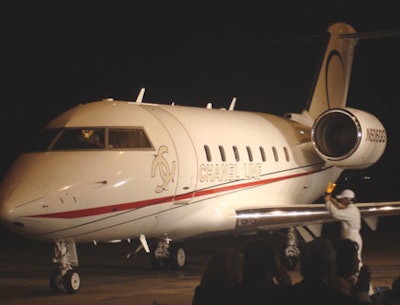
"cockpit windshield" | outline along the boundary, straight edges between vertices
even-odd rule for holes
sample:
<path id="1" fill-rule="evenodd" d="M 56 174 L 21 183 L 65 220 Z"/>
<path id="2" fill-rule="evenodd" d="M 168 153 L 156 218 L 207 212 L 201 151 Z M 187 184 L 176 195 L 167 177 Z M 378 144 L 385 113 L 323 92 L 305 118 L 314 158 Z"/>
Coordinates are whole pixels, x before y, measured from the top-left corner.
<path id="1" fill-rule="evenodd" d="M 105 128 L 82 127 L 78 128 L 50 128 L 44 129 L 34 143 L 28 149 L 28 151 L 48 151 L 71 150 L 113 149 L 151 149 L 152 146 L 145 132 L 142 128 Z"/>
<path id="2" fill-rule="evenodd" d="M 104 148 L 104 129 L 78 129 L 67 128 L 62 130 L 54 144 L 52 145 L 51 150 L 81 149 L 92 149 L 96 148 L 99 149 Z"/>

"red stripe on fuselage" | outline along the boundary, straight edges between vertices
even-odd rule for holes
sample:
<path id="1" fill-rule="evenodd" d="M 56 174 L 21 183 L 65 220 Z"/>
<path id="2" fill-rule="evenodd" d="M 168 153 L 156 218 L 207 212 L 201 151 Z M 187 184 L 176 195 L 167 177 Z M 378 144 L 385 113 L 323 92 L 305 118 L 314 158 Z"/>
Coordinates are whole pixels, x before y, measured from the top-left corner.
<path id="1" fill-rule="evenodd" d="M 327 168 L 319 169 L 314 171 L 289 175 L 262 180 L 252 181 L 240 184 L 201 190 L 196 191 L 192 193 L 188 193 L 179 195 L 156 198 L 133 202 L 117 204 L 108 206 L 69 211 L 36 215 L 26 216 L 29 217 L 54 218 L 68 218 L 70 219 L 104 214 L 123 211 L 140 208 L 157 204 L 162 204 L 170 202 L 174 199 L 178 201 L 193 197 L 199 197 L 231 191 L 235 191 L 239 190 L 276 182 L 308 175 L 325 170 L 331 167 L 325 167 Z"/>

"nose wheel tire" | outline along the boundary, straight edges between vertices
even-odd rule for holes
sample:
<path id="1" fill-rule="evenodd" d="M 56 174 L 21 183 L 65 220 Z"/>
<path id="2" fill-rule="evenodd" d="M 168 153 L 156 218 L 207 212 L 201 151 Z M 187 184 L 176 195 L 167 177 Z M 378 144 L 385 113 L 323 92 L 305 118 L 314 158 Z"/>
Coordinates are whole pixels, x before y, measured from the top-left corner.
<path id="1" fill-rule="evenodd" d="M 173 269 L 178 270 L 184 268 L 184 267 L 186 263 L 186 254 L 183 248 L 181 247 L 178 247 L 174 248 L 171 254 L 171 264 Z"/>
<path id="2" fill-rule="evenodd" d="M 67 271 L 67 272 L 63 277 L 61 269 L 54 270 L 50 277 L 50 288 L 53 293 L 63 293 L 61 292 L 76 293 L 80 288 L 80 277 L 78 273 L 78 272 L 71 270 Z"/>
<path id="3" fill-rule="evenodd" d="M 65 279 L 65 287 L 67 292 L 70 293 L 75 293 L 79 290 L 80 286 L 80 278 L 79 274 L 75 271 L 71 270 L 67 272 L 64 279 Z"/>
<path id="4" fill-rule="evenodd" d="M 151 256 L 151 261 L 153 269 L 162 270 L 168 270 L 166 269 L 175 270 L 179 270 L 185 267 L 186 261 L 186 254 L 184 248 L 181 246 L 176 244 L 168 243 L 162 241 L 157 243 L 157 245 L 153 248 Z"/>

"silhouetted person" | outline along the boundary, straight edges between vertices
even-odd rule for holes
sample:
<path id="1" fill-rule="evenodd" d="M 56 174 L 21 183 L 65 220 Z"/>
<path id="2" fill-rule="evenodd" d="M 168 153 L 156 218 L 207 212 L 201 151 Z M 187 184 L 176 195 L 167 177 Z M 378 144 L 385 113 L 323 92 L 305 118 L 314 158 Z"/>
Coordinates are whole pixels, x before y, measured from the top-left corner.
<path id="1" fill-rule="evenodd" d="M 206 266 L 201 279 L 200 285 L 196 286 L 192 301 L 192 305 L 235 305 L 237 301 L 237 295 L 239 286 L 242 276 L 242 253 L 231 248 L 220 248 L 215 251 Z"/>
<path id="2" fill-rule="evenodd" d="M 297 304 L 318 305 L 322 304 L 327 305 L 338 305 L 359 304 L 356 299 L 351 296 L 339 292 L 331 287 L 329 284 L 336 275 L 336 252 L 332 244 L 329 240 L 321 238 L 317 238 L 305 244 L 300 255 L 300 270 L 302 277 L 301 281 L 292 286 L 287 293 L 282 296 L 280 304 L 290 305 Z"/>
<path id="3" fill-rule="evenodd" d="M 280 294 L 289 286 L 291 286 L 291 279 L 289 274 L 285 267 L 280 262 L 276 251 L 271 242 L 264 240 L 256 240 L 248 243 L 244 249 L 243 264 L 243 280 L 242 280 L 239 300 L 239 304 L 245 305 L 249 304 L 253 305 L 260 304 L 275 304 L 280 297 Z"/>
<path id="4" fill-rule="evenodd" d="M 375 305 L 400 305 L 400 276 L 393 280 L 391 288 L 385 291 L 380 292 L 376 292 L 372 297 L 373 303 Z"/>
<path id="5" fill-rule="evenodd" d="M 334 289 L 350 296 L 353 296 L 361 302 L 371 302 L 371 299 L 369 295 L 371 276 L 370 267 L 364 264 L 360 270 L 360 261 L 358 255 L 358 245 L 355 241 L 348 239 L 340 239 L 334 242 L 333 245 L 336 251 L 337 258 L 336 259 L 336 277 L 332 280 L 331 285 Z"/>

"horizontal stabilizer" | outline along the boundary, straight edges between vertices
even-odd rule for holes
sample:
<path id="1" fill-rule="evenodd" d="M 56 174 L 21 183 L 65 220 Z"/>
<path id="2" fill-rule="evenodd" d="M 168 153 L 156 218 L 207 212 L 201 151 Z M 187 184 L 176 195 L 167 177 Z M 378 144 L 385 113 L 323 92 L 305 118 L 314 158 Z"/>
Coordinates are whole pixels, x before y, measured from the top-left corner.
<path id="1" fill-rule="evenodd" d="M 340 38 L 349 39 L 373 39 L 382 38 L 399 37 L 400 35 L 400 31 L 376 31 L 374 32 L 363 32 L 344 34 L 340 35 Z"/>

